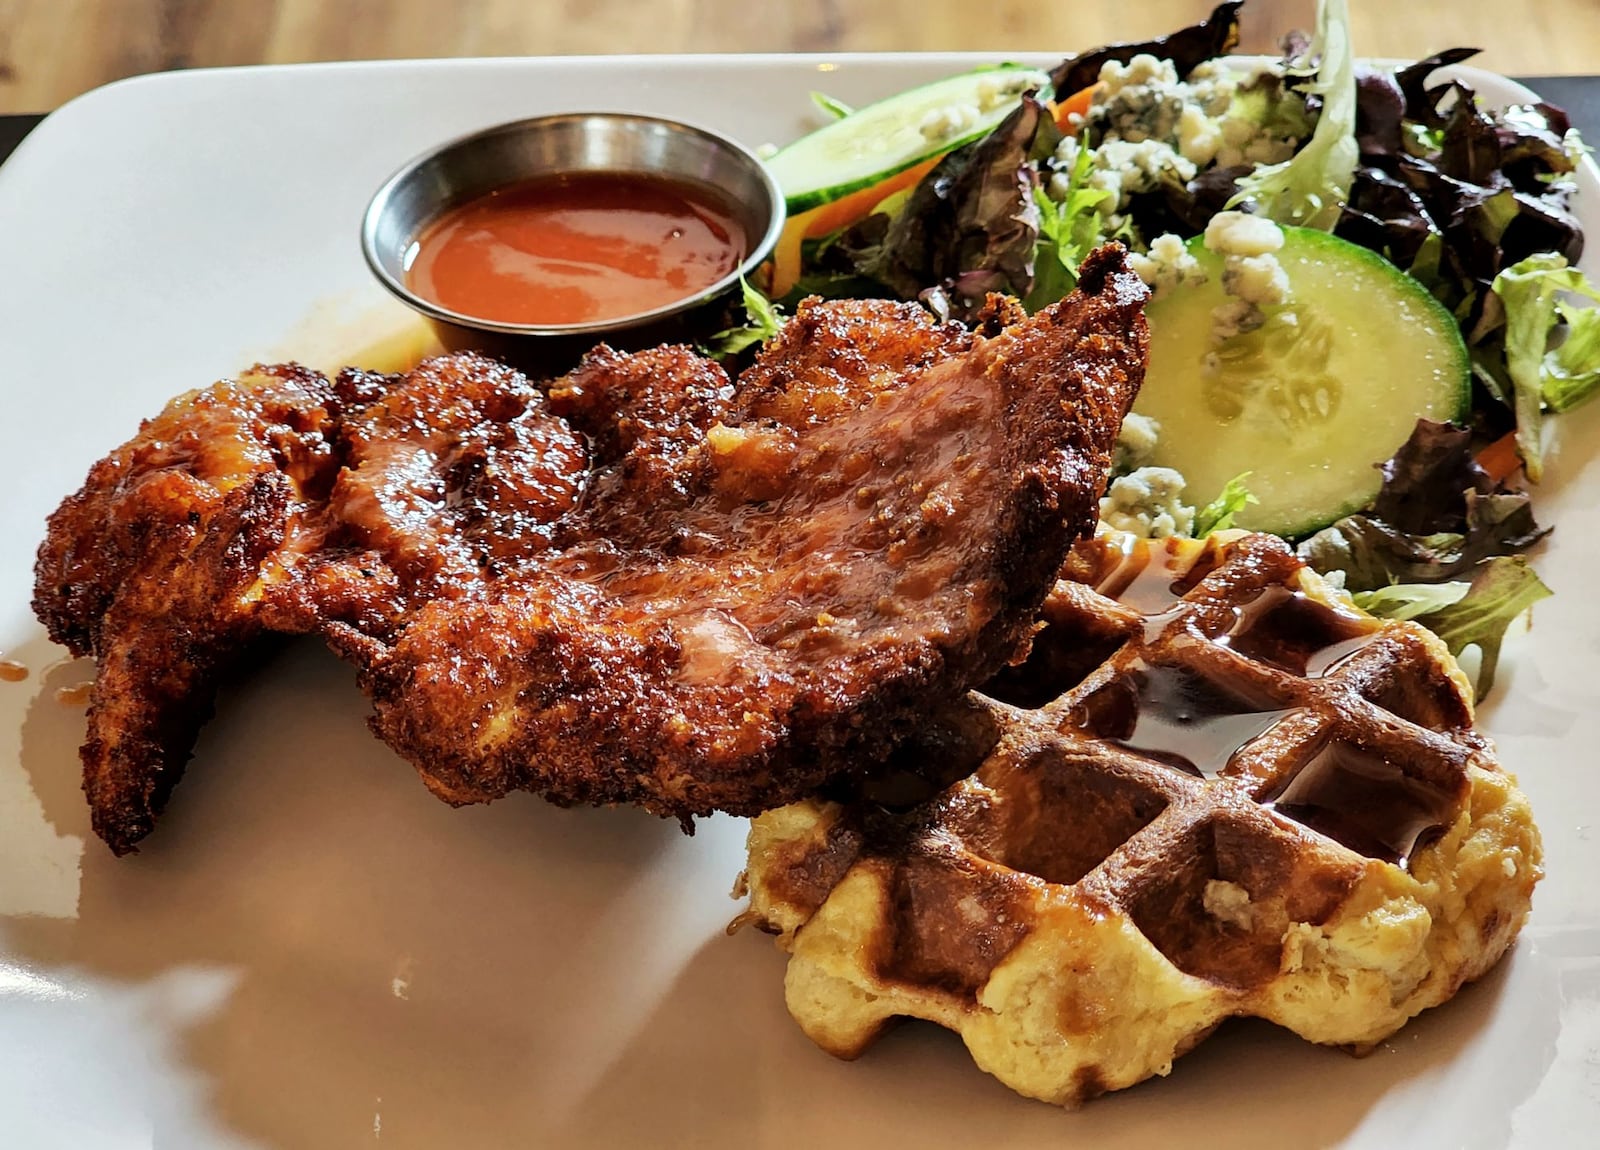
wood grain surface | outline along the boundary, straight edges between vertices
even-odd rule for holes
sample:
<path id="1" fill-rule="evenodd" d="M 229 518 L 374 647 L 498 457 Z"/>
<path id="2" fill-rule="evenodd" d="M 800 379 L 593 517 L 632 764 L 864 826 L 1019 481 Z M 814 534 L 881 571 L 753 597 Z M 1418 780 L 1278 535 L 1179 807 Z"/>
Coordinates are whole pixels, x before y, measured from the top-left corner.
<path id="1" fill-rule="evenodd" d="M 122 77 L 172 68 L 327 60 L 444 56 L 686 52 L 818 52 L 928 50 L 1071 51 L 1118 39 L 1141 39 L 1194 21 L 1210 9 L 1210 0 L 987 0 L 817 0 L 788 4 L 749 0 L 0 0 L 0 112 L 46 111 L 91 88 Z M 1362 54 L 1412 57 L 1457 44 L 1480 45 L 1482 65 L 1511 74 L 1600 72 L 1600 2 L 1590 0 L 1352 0 L 1356 47 Z M 1269 50 L 1285 30 L 1311 22 L 1313 0 L 1253 0 L 1246 9 L 1245 50 Z"/>

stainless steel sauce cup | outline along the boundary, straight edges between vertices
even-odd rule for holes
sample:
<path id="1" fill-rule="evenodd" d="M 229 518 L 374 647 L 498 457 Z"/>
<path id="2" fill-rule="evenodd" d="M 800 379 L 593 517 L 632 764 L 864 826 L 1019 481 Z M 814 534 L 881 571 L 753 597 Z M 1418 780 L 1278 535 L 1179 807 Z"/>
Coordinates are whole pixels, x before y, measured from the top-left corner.
<path id="1" fill-rule="evenodd" d="M 748 276 L 772 253 L 784 223 L 784 194 L 756 156 L 738 144 L 706 129 L 656 117 L 613 113 L 574 113 L 539 117 L 503 124 L 453 140 L 410 161 L 380 187 L 366 209 L 361 231 L 362 250 L 370 269 L 387 290 L 429 320 L 446 348 L 476 350 L 501 358 L 536 376 L 550 376 L 568 369 L 589 349 L 601 341 L 622 349 L 636 349 L 668 342 L 696 342 L 737 318 L 739 276 Z M 714 199 L 728 204 L 744 228 L 750 247 L 738 269 L 705 289 L 671 304 L 640 313 L 591 323 L 550 325 L 506 323 L 459 313 L 417 295 L 405 282 L 420 235 L 446 211 L 498 189 L 544 177 L 577 172 L 642 173 L 706 187 Z"/>

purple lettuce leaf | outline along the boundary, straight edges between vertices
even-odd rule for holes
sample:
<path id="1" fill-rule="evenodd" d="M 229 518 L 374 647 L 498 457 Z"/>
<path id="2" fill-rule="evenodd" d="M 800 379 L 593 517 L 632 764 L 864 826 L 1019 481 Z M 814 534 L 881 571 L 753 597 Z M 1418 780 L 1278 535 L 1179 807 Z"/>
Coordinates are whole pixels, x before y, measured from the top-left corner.
<path id="1" fill-rule="evenodd" d="M 1148 54 L 1172 61 L 1181 79 L 1201 63 L 1229 53 L 1237 46 L 1239 38 L 1239 13 L 1244 0 L 1232 0 L 1217 6 L 1206 20 L 1165 36 L 1146 41 L 1112 44 L 1093 51 L 1068 58 L 1052 72 L 1051 79 L 1056 98 L 1064 98 L 1096 83 L 1103 65 L 1110 61 L 1126 64 L 1139 54 Z"/>
<path id="2" fill-rule="evenodd" d="M 1433 89 L 1427 88 L 1427 82 L 1434 72 L 1442 68 L 1463 62 L 1480 52 L 1478 48 L 1456 47 L 1420 60 L 1395 72 L 1395 80 L 1405 100 L 1405 118 L 1429 127 L 1441 127 L 1440 101 L 1450 85 L 1442 85 Z"/>
<path id="3" fill-rule="evenodd" d="M 1059 136 L 1042 105 L 1030 95 L 990 134 L 947 155 L 916 187 L 894 216 L 876 212 L 851 227 L 831 245 L 829 256 L 834 268 L 843 259 L 854 272 L 882 284 L 902 299 L 915 299 L 931 288 L 939 288 L 939 301 L 955 318 L 970 318 L 991 291 L 1025 297 L 1034 279 L 1034 254 L 1040 230 L 1039 210 L 1034 198 L 1037 153 L 1052 150 Z"/>
<path id="4" fill-rule="evenodd" d="M 1583 250 L 1583 234 L 1570 208 L 1570 187 L 1558 178 L 1571 172 L 1574 164 L 1566 136 L 1570 125 L 1564 111 L 1547 104 L 1523 105 L 1491 112 L 1480 107 L 1471 88 L 1457 80 L 1430 85 L 1433 72 L 1473 56 L 1475 49 L 1459 48 L 1440 53 L 1391 74 L 1369 69 L 1358 77 L 1357 135 L 1362 161 L 1336 233 L 1380 253 L 1416 274 L 1462 317 L 1480 361 L 1491 366 L 1496 360 L 1498 314 L 1488 288 L 1500 271 L 1540 252 L 1556 252 L 1575 262 Z"/>
<path id="5" fill-rule="evenodd" d="M 1406 99 L 1393 73 L 1358 65 L 1356 74 L 1357 90 L 1356 138 L 1362 157 L 1398 155 L 1403 147 L 1402 123 L 1405 117 Z"/>
<path id="6" fill-rule="evenodd" d="M 1499 489 L 1472 457 L 1470 432 L 1422 418 L 1405 444 L 1381 467 L 1384 478 L 1380 493 L 1366 512 L 1345 517 L 1299 544 L 1302 557 L 1319 572 L 1344 571 L 1347 589 L 1369 592 L 1393 583 L 1430 583 L 1449 579 L 1490 557 L 1524 551 L 1550 532 L 1536 523 L 1527 493 Z"/>

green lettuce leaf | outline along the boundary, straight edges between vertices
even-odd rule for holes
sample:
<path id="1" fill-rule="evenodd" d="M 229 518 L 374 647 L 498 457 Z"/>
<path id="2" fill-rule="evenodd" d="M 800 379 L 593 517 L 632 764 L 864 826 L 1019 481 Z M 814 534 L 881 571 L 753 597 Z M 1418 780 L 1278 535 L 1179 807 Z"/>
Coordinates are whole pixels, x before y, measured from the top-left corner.
<path id="1" fill-rule="evenodd" d="M 1394 584 L 1371 591 L 1357 591 L 1351 597 L 1356 605 L 1374 616 L 1398 620 L 1408 620 L 1446 608 L 1459 602 L 1468 592 L 1470 584 L 1463 580 L 1431 584 Z"/>
<path id="2" fill-rule="evenodd" d="M 1023 303 L 1030 314 L 1069 294 L 1076 283 L 1076 265 L 1069 260 L 1071 224 L 1066 217 L 1067 205 L 1057 203 L 1036 187 L 1032 193 L 1040 212 L 1040 235 L 1036 244 L 1034 281 Z"/>
<path id="3" fill-rule="evenodd" d="M 1491 558 L 1478 568 L 1465 595 L 1455 603 L 1415 617 L 1416 621 L 1432 631 L 1458 656 L 1468 647 L 1477 647 L 1481 654 L 1475 689 L 1478 700 L 1486 697 L 1492 687 L 1503 638 L 1510 623 L 1526 612 L 1537 602 L 1553 594 L 1521 556 Z"/>
<path id="4" fill-rule="evenodd" d="M 1551 410 L 1560 413 L 1590 398 L 1600 386 L 1600 308 L 1575 306 L 1566 300 L 1558 299 L 1555 307 L 1565 322 L 1565 337 L 1557 347 L 1547 352 L 1544 360 L 1542 392 L 1545 402 Z M 1593 285 L 1586 284 L 1586 294 L 1593 294 Z"/>
<path id="5" fill-rule="evenodd" d="M 1203 538 L 1211 533 L 1232 527 L 1235 516 L 1247 506 L 1260 501 L 1246 488 L 1246 481 L 1251 473 L 1247 471 L 1230 479 L 1216 498 L 1196 512 L 1194 534 L 1198 538 Z"/>
<path id="6" fill-rule="evenodd" d="M 1088 186 L 1094 171 L 1094 156 L 1086 141 L 1078 148 L 1068 179 L 1067 193 L 1059 203 L 1039 187 L 1033 187 L 1033 199 L 1039 211 L 1039 232 L 1034 255 L 1034 282 L 1023 302 L 1030 314 L 1063 298 L 1076 286 L 1077 269 L 1090 252 L 1102 242 L 1105 218 L 1098 210 L 1100 204 L 1110 198 L 1110 192 Z"/>
<path id="7" fill-rule="evenodd" d="M 1356 134 L 1357 112 L 1357 87 L 1346 0 L 1320 0 L 1316 32 L 1306 57 L 1320 55 L 1316 79 L 1309 90 L 1324 100 L 1312 137 L 1285 163 L 1260 167 L 1238 180 L 1238 191 L 1226 205 L 1230 208 L 1249 201 L 1256 211 L 1280 223 L 1331 230 L 1339 223 L 1360 158 Z"/>
<path id="8" fill-rule="evenodd" d="M 1572 293 L 1600 303 L 1600 290 L 1559 254 L 1545 253 L 1531 256 L 1497 274 L 1491 288 L 1504 307 L 1506 368 L 1513 387 L 1519 449 L 1528 477 L 1536 482 L 1542 477 L 1543 410 L 1564 411 L 1592 396 L 1600 385 L 1600 321 L 1594 308 L 1577 308 L 1561 293 Z M 1549 346 L 1553 330 L 1564 322 L 1567 338 L 1552 350 Z"/>
<path id="9" fill-rule="evenodd" d="M 763 343 L 777 334 L 782 328 L 784 321 L 776 306 L 765 296 L 741 277 L 743 302 L 748 322 L 744 325 L 723 330 L 709 337 L 705 350 L 713 358 L 720 359 L 732 357 L 754 345 Z"/>

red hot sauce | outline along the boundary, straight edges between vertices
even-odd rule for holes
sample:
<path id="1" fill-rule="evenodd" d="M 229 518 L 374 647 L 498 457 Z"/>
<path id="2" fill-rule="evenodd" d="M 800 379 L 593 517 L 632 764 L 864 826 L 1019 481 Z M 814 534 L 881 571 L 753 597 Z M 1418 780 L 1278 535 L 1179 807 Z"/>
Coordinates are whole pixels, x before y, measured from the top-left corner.
<path id="1" fill-rule="evenodd" d="M 407 258 L 407 285 L 422 297 L 465 316 L 507 323 L 553 325 L 592 323 L 639 314 L 695 296 L 737 269 L 748 250 L 748 239 L 734 212 L 707 188 L 662 177 L 633 173 L 576 173 L 511 185 L 455 207 L 427 227 Z"/>

